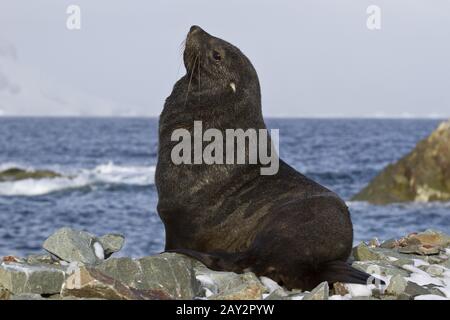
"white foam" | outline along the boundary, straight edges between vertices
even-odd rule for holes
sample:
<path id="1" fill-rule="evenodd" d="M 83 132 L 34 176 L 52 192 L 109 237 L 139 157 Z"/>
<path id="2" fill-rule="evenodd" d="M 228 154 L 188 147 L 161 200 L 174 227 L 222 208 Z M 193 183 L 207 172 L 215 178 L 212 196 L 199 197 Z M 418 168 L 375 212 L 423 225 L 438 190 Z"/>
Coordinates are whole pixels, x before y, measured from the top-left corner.
<path id="1" fill-rule="evenodd" d="M 109 163 L 100 165 L 92 169 L 83 169 L 72 172 L 67 172 L 64 176 L 60 177 L 40 179 L 27 179 L 15 181 L 0 182 L 0 196 L 36 196 L 43 195 L 63 190 L 75 189 L 102 184 L 119 184 L 143 186 L 152 185 L 154 182 L 155 166 L 124 166 L 116 165 L 111 162 Z M 9 168 L 16 168 L 19 166 L 12 164 L 4 164 L 0 165 L 0 172 Z M 35 169 L 22 167 L 25 170 L 32 171 Z"/>

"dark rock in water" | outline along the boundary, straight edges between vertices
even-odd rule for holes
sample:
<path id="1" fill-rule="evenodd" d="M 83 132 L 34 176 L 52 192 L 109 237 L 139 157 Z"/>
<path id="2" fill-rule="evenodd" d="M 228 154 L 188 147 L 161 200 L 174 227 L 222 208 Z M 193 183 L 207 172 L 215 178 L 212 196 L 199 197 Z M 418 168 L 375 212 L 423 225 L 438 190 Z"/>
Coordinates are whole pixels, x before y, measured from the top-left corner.
<path id="1" fill-rule="evenodd" d="M 37 179 L 54 178 L 61 177 L 61 175 L 55 172 L 47 170 L 29 171 L 23 169 L 15 168 L 11 168 L 0 172 L 0 182 L 11 181 L 16 181 L 28 179 Z"/>
<path id="2" fill-rule="evenodd" d="M 397 202 L 417 201 L 421 202 L 438 201 L 450 201 L 450 120 L 441 124 L 429 137 L 418 143 L 414 150 L 396 163 L 388 166 L 364 188 L 361 192 L 354 196 L 352 200 L 363 201 L 367 201 L 376 204 L 385 204 Z"/>
<path id="3" fill-rule="evenodd" d="M 152 300 L 171 299 L 163 290 L 146 290 L 148 291 L 134 289 L 129 287 L 116 279 L 110 277 L 91 267 L 83 267 L 79 269 L 67 279 L 61 291 L 61 297 L 98 298 L 112 300 Z"/>

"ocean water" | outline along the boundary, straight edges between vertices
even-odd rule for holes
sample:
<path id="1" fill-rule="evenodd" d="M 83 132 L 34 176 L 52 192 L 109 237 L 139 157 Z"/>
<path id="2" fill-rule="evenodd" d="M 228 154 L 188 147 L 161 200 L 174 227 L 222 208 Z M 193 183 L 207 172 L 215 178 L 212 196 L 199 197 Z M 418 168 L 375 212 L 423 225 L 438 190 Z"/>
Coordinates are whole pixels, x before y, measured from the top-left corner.
<path id="1" fill-rule="evenodd" d="M 43 241 L 59 227 L 66 226 L 86 230 L 98 235 L 113 232 L 125 234 L 126 244 L 120 255 L 141 256 L 162 252 L 164 245 L 164 228 L 156 212 L 157 196 L 154 184 L 154 176 L 157 154 L 157 119 L 111 119 L 47 118 L 0 118 L 0 171 L 14 167 L 32 170 L 48 169 L 61 173 L 64 177 L 40 180 L 26 180 L 14 182 L 0 182 L 0 255 L 14 254 L 19 255 L 40 252 Z M 413 148 L 418 141 L 426 137 L 438 124 L 440 120 L 392 120 L 370 119 L 361 120 L 331 119 L 267 119 L 269 128 L 280 128 L 280 155 L 284 160 L 303 173 L 336 192 L 348 202 L 354 223 L 355 243 L 375 237 L 386 239 L 429 228 L 450 232 L 450 203 L 433 203 L 423 204 L 413 203 L 376 206 L 361 202 L 350 202 L 350 198 L 362 188 L 387 164 L 396 160 Z"/>

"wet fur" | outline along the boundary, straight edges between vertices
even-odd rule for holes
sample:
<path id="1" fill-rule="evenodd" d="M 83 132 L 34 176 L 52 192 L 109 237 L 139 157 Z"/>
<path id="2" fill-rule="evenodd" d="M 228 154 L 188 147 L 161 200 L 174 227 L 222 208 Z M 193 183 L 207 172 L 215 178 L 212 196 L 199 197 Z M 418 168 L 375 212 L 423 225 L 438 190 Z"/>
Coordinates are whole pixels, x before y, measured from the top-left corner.
<path id="1" fill-rule="evenodd" d="M 174 165 L 171 160 L 171 150 L 178 142 L 171 142 L 171 133 L 178 128 L 185 128 L 192 133 L 194 120 L 202 120 L 203 129 L 216 128 L 224 132 L 228 128 L 261 129 L 266 128 L 262 115 L 260 89 L 258 77 L 251 63 L 239 49 L 225 41 L 212 36 L 197 27 L 193 27 L 187 37 L 184 58 L 187 73 L 175 85 L 171 94 L 167 99 L 159 123 L 159 153 L 156 174 L 156 185 L 159 197 L 158 212 L 166 228 L 166 251 L 183 253 L 199 260 L 212 269 L 239 272 L 250 270 L 261 276 L 268 276 L 288 288 L 311 289 L 322 281 L 366 283 L 368 275 L 350 267 L 346 262 L 351 252 L 353 236 L 352 224 L 347 206 L 336 194 L 301 174 L 280 159 L 280 168 L 278 173 L 272 176 L 260 176 L 260 165 Z M 212 57 L 214 51 L 219 52 L 222 59 L 216 62 Z M 230 86 L 231 82 L 235 83 L 236 92 Z"/>

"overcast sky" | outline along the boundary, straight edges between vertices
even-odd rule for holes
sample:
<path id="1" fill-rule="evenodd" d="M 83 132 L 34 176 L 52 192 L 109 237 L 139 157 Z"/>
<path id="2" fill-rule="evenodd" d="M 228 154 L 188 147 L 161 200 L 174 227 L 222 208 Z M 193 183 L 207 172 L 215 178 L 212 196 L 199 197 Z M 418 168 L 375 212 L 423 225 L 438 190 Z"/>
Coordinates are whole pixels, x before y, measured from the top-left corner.
<path id="1" fill-rule="evenodd" d="M 0 102 L 0 114 L 29 114 L 126 115 L 151 116 L 158 115 L 174 83 L 185 72 L 181 62 L 180 46 L 191 24 L 198 24 L 207 31 L 236 45 L 249 57 L 257 69 L 262 86 L 263 111 L 266 116 L 311 117 L 362 117 L 381 116 L 450 117 L 450 1 L 446 0 L 339 0 L 246 1 L 238 0 L 217 1 L 201 0 L 77 0 L 0 0 L 0 42 L 11 44 L 18 53 L 14 64 L 39 76 L 31 79 L 45 79 L 47 89 L 60 96 L 51 103 L 29 97 L 26 107 L 19 105 L 26 102 Z M 81 30 L 69 31 L 66 27 L 66 9 L 71 3 L 81 6 Z M 366 26 L 367 7 L 373 4 L 381 8 L 381 30 L 370 31 Z M 36 81 L 14 78 L 17 83 L 40 88 Z M 23 89 L 21 95 L 40 91 Z M 54 101 L 67 100 L 62 108 Z M 3 82 L 8 83 L 8 72 L 3 75 Z M 18 77 L 10 66 L 11 77 Z M 57 89 L 63 84 L 64 90 Z"/>

